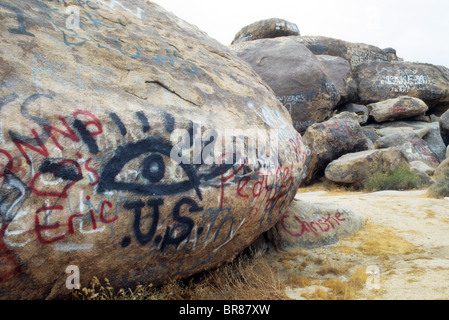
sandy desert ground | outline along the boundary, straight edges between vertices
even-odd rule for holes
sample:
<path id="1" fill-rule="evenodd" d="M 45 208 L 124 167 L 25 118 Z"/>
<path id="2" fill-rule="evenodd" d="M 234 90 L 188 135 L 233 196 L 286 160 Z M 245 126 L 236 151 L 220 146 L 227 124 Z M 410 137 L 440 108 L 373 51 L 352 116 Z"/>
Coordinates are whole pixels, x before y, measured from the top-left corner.
<path id="1" fill-rule="evenodd" d="M 437 199 L 429 197 L 426 190 L 404 191 L 386 191 L 374 193 L 348 192 L 329 192 L 322 190 L 301 189 L 297 197 L 310 201 L 318 200 L 337 203 L 342 207 L 351 209 L 366 217 L 367 222 L 364 228 L 349 238 L 344 239 L 334 245 L 310 250 L 297 249 L 286 252 L 273 251 L 269 253 L 286 287 L 286 294 L 293 299 L 327 299 L 410 300 L 436 300 L 449 298 L 449 199 Z"/>

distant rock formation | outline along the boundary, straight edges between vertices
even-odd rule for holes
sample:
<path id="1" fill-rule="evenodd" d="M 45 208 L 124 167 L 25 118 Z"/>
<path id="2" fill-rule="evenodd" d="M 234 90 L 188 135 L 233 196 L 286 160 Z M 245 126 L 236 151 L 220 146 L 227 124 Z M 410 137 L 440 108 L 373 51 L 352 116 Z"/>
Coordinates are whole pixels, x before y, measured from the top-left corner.
<path id="1" fill-rule="evenodd" d="M 231 44 L 232 45 L 248 41 L 273 38 L 287 36 L 296 36 L 300 35 L 299 29 L 296 24 L 290 22 L 285 20 L 276 18 L 258 21 L 247 26 L 241 29 L 236 35 L 234 39 Z"/>
<path id="2" fill-rule="evenodd" d="M 358 118 L 355 114 L 346 112 L 338 115 L 324 122 L 315 124 L 308 128 L 303 137 L 303 141 L 307 146 L 309 155 L 306 161 L 306 174 L 302 184 L 307 185 L 324 175 L 324 170 L 329 163 L 348 153 L 357 152 L 372 149 L 373 145 L 372 141 L 365 135 L 359 123 Z"/>
<path id="3" fill-rule="evenodd" d="M 369 113 L 374 119 L 375 121 L 379 123 L 398 120 L 405 119 L 420 115 L 425 115 L 429 108 L 423 101 L 417 98 L 408 97 L 408 96 L 398 98 L 386 100 L 368 105 Z"/>
<path id="4" fill-rule="evenodd" d="M 326 72 L 326 68 L 317 57 L 293 36 L 294 37 L 281 37 L 273 39 L 264 39 L 245 42 L 231 46 L 234 53 L 240 58 L 249 63 L 256 72 L 274 91 L 278 98 L 291 114 L 294 126 L 299 132 L 303 132 L 312 124 L 324 121 L 331 116 L 332 112 L 341 98 L 339 91 Z"/>
<path id="5" fill-rule="evenodd" d="M 392 169 L 400 165 L 423 170 L 429 173 L 446 158 L 446 147 L 448 143 L 449 69 L 443 66 L 404 61 L 393 48 L 381 49 L 373 45 L 349 42 L 324 36 L 284 35 L 279 38 L 268 40 L 247 41 L 238 45 L 231 45 L 231 49 L 241 58 L 248 62 L 275 92 L 279 99 L 291 114 L 295 127 L 303 136 L 308 149 L 308 158 L 302 186 L 306 186 L 324 177 L 335 182 L 348 184 L 359 183 L 355 178 L 341 178 L 341 172 L 345 172 L 345 177 L 356 177 L 351 172 L 354 161 L 376 169 L 360 172 L 365 178 L 375 172 Z M 331 100 L 321 92 L 320 100 L 318 94 L 312 95 L 316 99 L 307 99 L 306 92 L 318 92 L 318 78 L 325 79 L 325 91 L 330 94 Z M 357 127 L 354 120 L 341 122 L 340 114 L 349 112 L 355 114 Z M 282 49 L 284 44 L 293 44 L 288 52 Z M 391 165 L 379 164 L 385 157 Z M 412 133 L 419 134 L 417 138 L 409 138 Z M 376 150 L 375 145 L 389 148 Z M 425 170 L 423 165 L 428 166 L 430 170 Z M 400 158 L 393 160 L 394 154 Z M 376 144 L 379 137 L 383 140 Z"/>

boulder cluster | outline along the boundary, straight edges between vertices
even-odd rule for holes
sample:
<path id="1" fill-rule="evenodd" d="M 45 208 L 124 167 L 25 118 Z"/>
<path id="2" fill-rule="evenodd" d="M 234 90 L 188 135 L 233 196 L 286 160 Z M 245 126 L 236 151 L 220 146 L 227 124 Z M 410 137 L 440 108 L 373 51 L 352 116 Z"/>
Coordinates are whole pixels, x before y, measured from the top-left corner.
<path id="1" fill-rule="evenodd" d="M 296 130 L 302 134 L 308 155 L 301 186 L 307 186 L 324 177 L 333 182 L 361 186 L 373 173 L 390 171 L 402 167 L 409 167 L 421 177 L 423 184 L 431 183 L 435 169 L 445 160 L 449 139 L 449 69 L 443 66 L 405 61 L 397 56 L 396 50 L 391 48 L 381 49 L 375 46 L 361 43 L 354 43 L 322 36 L 302 36 L 296 24 L 280 19 L 270 19 L 257 22 L 244 28 L 237 35 L 230 47 L 237 56 L 248 62 L 259 75 L 274 91 L 278 98 L 290 113 Z"/>
<path id="2" fill-rule="evenodd" d="M 283 233 L 291 237 L 280 241 L 283 247 L 300 246 L 308 248 L 332 243 L 363 226 L 364 220 L 352 211 L 326 204 L 310 204 L 295 200 L 299 188 L 325 176 L 335 182 L 357 184 L 373 173 L 409 165 L 422 174 L 423 180 L 429 178 L 446 157 L 446 146 L 449 142 L 449 114 L 445 112 L 449 104 L 449 70 L 443 67 L 400 61 L 394 50 L 321 37 L 303 37 L 295 24 L 279 19 L 261 21 L 244 28 L 229 47 L 211 38 L 204 32 L 148 0 L 34 1 L 1 0 L 0 8 L 0 299 L 64 299 L 95 277 L 108 280 L 113 288 L 124 288 L 149 283 L 157 285 L 214 268 L 230 261 L 269 230 L 274 238 Z"/>

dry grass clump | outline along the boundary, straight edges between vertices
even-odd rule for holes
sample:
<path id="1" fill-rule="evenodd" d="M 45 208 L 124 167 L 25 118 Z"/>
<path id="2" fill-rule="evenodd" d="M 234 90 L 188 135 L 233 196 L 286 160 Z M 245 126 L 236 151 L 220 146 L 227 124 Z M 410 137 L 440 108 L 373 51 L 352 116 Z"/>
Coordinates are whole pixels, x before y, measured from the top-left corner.
<path id="1" fill-rule="evenodd" d="M 137 288 L 114 290 L 106 278 L 103 284 L 95 277 L 88 286 L 74 292 L 73 298 L 77 300 L 283 300 L 290 299 L 286 296 L 284 284 L 281 283 L 277 270 L 272 268 L 267 259 L 259 255 L 255 257 L 239 257 L 231 263 L 220 267 L 212 271 L 206 272 L 184 281 L 171 282 L 159 287 L 138 285 Z"/>
<path id="2" fill-rule="evenodd" d="M 364 288 L 365 288 L 369 274 L 367 273 L 365 268 L 358 268 L 352 275 L 349 280 L 345 280 L 337 278 L 332 278 L 325 280 L 321 281 L 320 285 L 326 287 L 331 290 L 327 292 L 326 299 L 329 300 L 352 300 L 356 299 L 358 292 Z"/>
<path id="3" fill-rule="evenodd" d="M 342 241 L 340 245 L 332 247 L 333 251 L 350 254 L 357 254 L 367 256 L 376 256 L 381 258 L 384 260 L 388 260 L 390 255 L 398 255 L 416 253 L 422 252 L 419 248 L 399 236 L 391 229 L 383 226 L 379 226 L 368 221 L 363 229 L 356 233 L 345 241 Z M 347 245 L 346 241 L 355 243 L 355 245 Z"/>
<path id="4" fill-rule="evenodd" d="M 312 293 L 306 292 L 302 294 L 303 297 L 309 300 L 329 300 L 329 296 L 327 291 L 322 288 L 318 287 L 320 288 L 316 288 Z"/>
<path id="5" fill-rule="evenodd" d="M 318 269 L 317 274 L 323 276 L 330 274 L 332 274 L 336 276 L 340 275 L 342 271 L 338 268 L 330 266 L 325 266 L 319 270 Z"/>
<path id="6" fill-rule="evenodd" d="M 210 290 L 211 294 L 207 296 L 208 299 L 227 300 L 283 300 L 288 299 L 285 293 L 285 288 L 280 279 L 278 271 L 271 267 L 267 259 L 260 256 L 255 259 L 249 260 L 236 260 L 233 264 L 222 267 L 211 273 L 200 283 L 201 287 Z"/>
<path id="7" fill-rule="evenodd" d="M 360 189 L 353 185 L 349 184 L 341 184 L 333 182 L 327 179 L 322 179 L 322 181 L 317 182 L 313 185 L 301 188 L 298 191 L 299 195 L 300 193 L 313 192 L 324 191 L 328 192 L 329 195 L 337 195 L 349 192 L 356 192 Z"/>
<path id="8" fill-rule="evenodd" d="M 295 288 L 303 288 L 309 286 L 313 283 L 311 278 L 307 276 L 302 276 L 295 273 L 292 273 L 288 275 L 286 280 L 284 281 L 284 285 L 289 286 Z"/>

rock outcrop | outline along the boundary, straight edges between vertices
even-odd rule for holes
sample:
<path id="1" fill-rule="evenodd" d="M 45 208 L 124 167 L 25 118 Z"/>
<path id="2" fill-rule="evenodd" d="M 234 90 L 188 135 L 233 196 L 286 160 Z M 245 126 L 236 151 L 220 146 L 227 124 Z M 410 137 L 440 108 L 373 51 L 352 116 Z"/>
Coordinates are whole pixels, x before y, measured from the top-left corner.
<path id="1" fill-rule="evenodd" d="M 383 137 L 400 134 L 396 147 L 407 156 L 398 161 L 409 167 L 414 162 L 413 170 L 421 172 L 423 168 L 417 161 L 432 169 L 446 158 L 446 121 L 445 116 L 438 118 L 449 106 L 449 71 L 446 67 L 407 61 L 398 57 L 396 50 L 392 48 L 381 49 L 372 45 L 361 43 L 354 43 L 323 36 L 307 36 L 283 34 L 281 38 L 252 41 L 248 37 L 245 43 L 231 45 L 231 49 L 240 57 L 247 61 L 262 78 L 275 92 L 278 97 L 291 114 L 295 128 L 304 135 L 309 154 L 302 186 L 311 184 L 324 174 L 324 170 L 329 163 L 346 154 L 371 149 L 371 144 L 382 138 L 376 146 L 383 144 L 383 148 L 394 147 Z M 363 141 L 342 136 L 334 137 L 330 141 L 338 141 L 340 147 L 336 148 L 334 144 L 322 138 L 326 134 L 329 139 L 328 123 L 334 121 L 333 116 L 348 112 L 356 116 L 363 136 Z M 412 133 L 420 137 L 409 138 Z M 261 36 L 257 38 L 270 38 L 270 36 Z M 423 170 L 426 175 L 430 170 Z M 320 88 L 320 82 L 325 85 Z M 311 53 L 318 59 L 312 58 Z"/>
<path id="2" fill-rule="evenodd" d="M 249 63 L 256 72 L 273 90 L 279 99 L 291 114 L 294 126 L 299 132 L 304 132 L 310 125 L 327 120 L 340 100 L 340 93 L 330 77 L 326 73 L 319 59 L 299 41 L 300 37 L 279 37 L 281 38 L 254 40 L 231 46 L 231 48 L 237 56 Z"/>
<path id="3" fill-rule="evenodd" d="M 361 43 L 353 43 L 341 40 L 323 36 L 301 36 L 301 42 L 305 44 L 310 51 L 317 55 L 327 55 L 341 57 L 348 61 L 352 67 L 354 67 L 364 62 L 381 61 L 386 61 L 388 62 L 393 61 L 391 55 L 378 47 L 372 45 Z"/>
<path id="4" fill-rule="evenodd" d="M 372 174 L 386 172 L 405 167 L 409 167 L 409 164 L 407 160 L 402 154 L 400 150 L 396 148 L 388 148 L 386 149 L 370 150 L 354 153 L 348 153 L 330 163 L 325 170 L 325 175 L 327 179 L 336 183 L 351 184 L 358 186 L 362 186 Z"/>
<path id="5" fill-rule="evenodd" d="M 375 61 L 367 63 L 361 63 L 354 68 L 354 76 L 357 82 L 359 103 L 366 105 L 395 98 L 402 96 L 408 96 L 418 98 L 422 100 L 428 105 L 430 109 L 449 105 L 449 77 L 442 69 L 436 66 L 422 63 L 404 62 Z"/>
<path id="6" fill-rule="evenodd" d="M 443 161 L 445 158 L 446 148 L 441 136 L 438 122 L 430 122 L 430 123 L 419 121 L 396 121 L 392 122 L 388 122 L 380 124 L 370 124 L 363 127 L 366 128 L 373 128 L 380 137 L 395 134 L 406 135 L 414 133 L 418 134 L 427 144 L 430 149 L 437 158 L 439 162 Z"/>
<path id="7" fill-rule="evenodd" d="M 341 105 L 348 102 L 357 101 L 357 85 L 354 79 L 352 74 L 351 67 L 348 61 L 340 57 L 324 55 L 317 55 L 318 60 L 323 64 L 324 70 L 336 87 L 340 95 L 340 99 L 336 105 Z"/>
<path id="8" fill-rule="evenodd" d="M 406 158 L 409 163 L 411 163 L 415 161 L 419 161 L 426 164 L 428 167 L 436 168 L 440 163 L 437 157 L 434 153 L 430 148 L 427 142 L 415 133 L 412 133 L 407 135 L 401 135 L 395 134 L 386 136 L 378 139 L 374 145 L 374 149 L 381 149 L 390 148 L 394 147 L 401 151 Z"/>
<path id="9" fill-rule="evenodd" d="M 236 35 L 234 39 L 231 44 L 234 45 L 243 42 L 261 39 L 273 38 L 287 36 L 299 36 L 300 32 L 296 24 L 290 22 L 283 19 L 273 18 L 270 19 L 258 21 L 247 26 L 241 29 Z"/>
<path id="10" fill-rule="evenodd" d="M 380 123 L 388 121 L 392 121 L 410 118 L 415 116 L 424 115 L 428 111 L 428 107 L 421 99 L 403 96 L 401 97 L 371 104 L 367 106 L 369 109 L 369 114 L 374 118 L 376 122 Z"/>
<path id="11" fill-rule="evenodd" d="M 285 213 L 299 186 L 306 152 L 300 134 L 293 129 L 291 117 L 275 95 L 247 64 L 234 56 L 231 51 L 198 29 L 151 2 L 141 0 L 99 1 L 21 1 L 3 0 L 0 6 L 0 118 L 1 122 L 0 169 L 0 297 L 4 299 L 40 299 L 63 298 L 70 294 L 80 276 L 81 285 L 87 285 L 92 277 L 105 278 L 116 288 L 183 278 L 231 260 L 261 234 L 276 224 Z M 233 139 L 247 141 L 233 149 Z"/>
<path id="12" fill-rule="evenodd" d="M 324 170 L 329 163 L 345 154 L 372 149 L 373 145 L 370 139 L 364 133 L 356 115 L 352 113 L 342 113 L 326 121 L 315 124 L 308 128 L 303 136 L 303 140 L 307 147 L 309 156 L 307 157 L 305 169 L 305 177 L 303 181 L 304 185 L 310 184 L 324 175 Z"/>
<path id="13" fill-rule="evenodd" d="M 366 124 L 370 115 L 370 113 L 368 107 L 366 106 L 353 103 L 348 103 L 341 106 L 336 110 L 335 115 L 340 113 L 347 112 L 352 113 L 356 115 L 359 122 L 362 125 Z"/>

